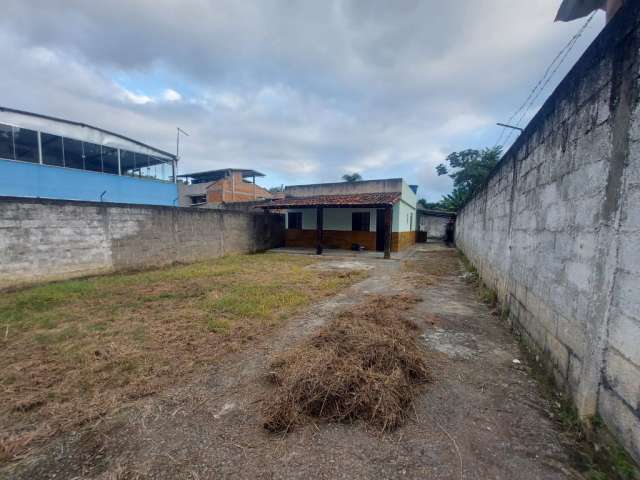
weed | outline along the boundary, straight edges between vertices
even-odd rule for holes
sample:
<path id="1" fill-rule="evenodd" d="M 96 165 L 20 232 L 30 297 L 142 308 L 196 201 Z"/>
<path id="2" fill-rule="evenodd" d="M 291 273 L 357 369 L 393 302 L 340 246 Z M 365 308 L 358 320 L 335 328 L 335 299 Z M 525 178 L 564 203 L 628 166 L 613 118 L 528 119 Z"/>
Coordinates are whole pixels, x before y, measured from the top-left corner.
<path id="1" fill-rule="evenodd" d="M 228 320 L 212 318 L 207 321 L 207 327 L 208 331 L 214 333 L 225 334 L 229 332 L 231 324 Z"/>
<path id="2" fill-rule="evenodd" d="M 584 419 L 580 417 L 571 398 L 560 392 L 550 371 L 538 360 L 537 349 L 529 343 L 524 335 L 519 335 L 521 348 L 531 367 L 531 374 L 536 380 L 544 397 L 549 401 L 552 411 L 552 416 L 558 426 L 569 438 L 568 447 L 573 450 L 576 466 L 584 475 L 586 479 L 593 480 L 607 479 L 616 480 L 640 480 L 640 472 L 626 452 L 612 436 L 599 416 Z"/>
<path id="3" fill-rule="evenodd" d="M 615 480 L 640 480 L 640 472 L 626 452 L 609 433 L 601 418 L 597 416 L 586 420 L 580 417 L 571 398 L 559 392 L 552 374 L 539 360 L 540 356 L 537 347 L 530 342 L 527 336 L 514 332 L 519 341 L 521 348 L 531 367 L 531 374 L 537 382 L 544 397 L 548 399 L 551 405 L 553 418 L 562 431 L 571 439 L 568 446 L 575 453 L 576 465 L 588 480 L 610 479 Z M 499 308 L 502 320 L 509 319 L 510 311 L 508 305 L 500 305 L 496 292 L 487 286 L 478 275 L 478 271 L 460 251 L 460 260 L 472 281 L 476 284 L 483 302 L 488 305 Z"/>
<path id="4" fill-rule="evenodd" d="M 481 287 L 481 296 L 483 303 L 484 303 L 492 308 L 496 307 L 498 301 L 497 294 L 494 289 L 489 288 L 484 282 Z"/>

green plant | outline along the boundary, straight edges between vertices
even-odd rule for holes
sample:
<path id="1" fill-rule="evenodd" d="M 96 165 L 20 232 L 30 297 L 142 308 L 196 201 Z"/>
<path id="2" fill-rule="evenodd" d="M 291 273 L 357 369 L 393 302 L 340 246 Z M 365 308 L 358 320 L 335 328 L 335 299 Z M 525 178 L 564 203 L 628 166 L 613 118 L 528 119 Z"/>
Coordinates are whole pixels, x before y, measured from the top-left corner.
<path id="1" fill-rule="evenodd" d="M 211 318 L 207 322 L 207 328 L 209 332 L 222 334 L 230 332 L 231 324 L 228 320 L 223 319 Z"/>

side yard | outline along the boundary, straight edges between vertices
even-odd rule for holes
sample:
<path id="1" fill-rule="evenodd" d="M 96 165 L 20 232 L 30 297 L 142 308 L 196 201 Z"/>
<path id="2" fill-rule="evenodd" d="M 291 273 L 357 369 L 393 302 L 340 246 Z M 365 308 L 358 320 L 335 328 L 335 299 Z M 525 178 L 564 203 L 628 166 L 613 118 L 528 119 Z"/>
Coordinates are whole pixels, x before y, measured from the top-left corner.
<path id="1" fill-rule="evenodd" d="M 0 299 L 0 388 L 3 400 L 0 404 L 0 465 L 27 456 L 42 440 L 93 421 L 140 399 L 190 380 L 208 366 L 215 365 L 225 353 L 240 351 L 257 337 L 266 335 L 285 322 L 289 316 L 305 305 L 332 294 L 366 275 L 362 273 L 305 268 L 318 261 L 312 257 L 296 255 L 262 254 L 229 256 L 216 260 L 156 270 L 62 282 L 1 294 Z"/>

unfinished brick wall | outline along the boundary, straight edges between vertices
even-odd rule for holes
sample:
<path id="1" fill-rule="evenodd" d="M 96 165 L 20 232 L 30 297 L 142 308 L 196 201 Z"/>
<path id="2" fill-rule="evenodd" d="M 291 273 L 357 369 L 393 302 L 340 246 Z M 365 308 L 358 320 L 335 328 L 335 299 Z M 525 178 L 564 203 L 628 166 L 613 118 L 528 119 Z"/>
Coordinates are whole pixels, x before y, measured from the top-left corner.
<path id="1" fill-rule="evenodd" d="M 284 219 L 282 215 L 221 210 L 163 207 L 49 200 L 6 198 L 0 198 L 0 289 L 28 283 L 56 280 L 129 269 L 146 268 L 171 264 L 175 262 L 192 262 L 234 253 L 251 253 L 282 245 L 284 241 Z"/>
<path id="2" fill-rule="evenodd" d="M 210 203 L 233 202 L 244 202 L 253 201 L 259 199 L 271 198 L 272 195 L 265 189 L 253 183 L 249 183 L 243 179 L 241 172 L 232 172 L 230 178 L 221 179 L 210 186 L 207 191 L 207 201 Z"/>
<path id="3" fill-rule="evenodd" d="M 459 214 L 457 224 L 457 243 L 510 310 L 510 320 L 541 353 L 560 384 L 567 388 L 583 416 L 598 414 L 635 457 L 640 461 L 640 109 L 638 105 L 640 65 L 640 2 L 628 2 L 581 58 L 505 156 L 486 185 Z"/>

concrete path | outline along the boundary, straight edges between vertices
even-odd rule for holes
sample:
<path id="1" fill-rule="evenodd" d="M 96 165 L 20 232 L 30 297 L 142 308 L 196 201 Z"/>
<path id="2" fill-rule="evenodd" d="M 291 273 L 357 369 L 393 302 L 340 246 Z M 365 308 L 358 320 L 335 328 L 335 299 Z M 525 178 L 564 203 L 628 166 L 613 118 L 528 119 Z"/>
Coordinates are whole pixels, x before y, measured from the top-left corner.
<path id="1" fill-rule="evenodd" d="M 462 279 L 459 261 L 452 250 L 434 244 L 417 247 L 407 262 L 361 258 L 327 259 L 313 268 L 350 269 L 369 269 L 369 278 L 338 295 L 325 300 L 289 322 L 275 337 L 263 339 L 257 347 L 234 355 L 195 384 L 147 400 L 134 410 L 120 413 L 94 427 L 53 443 L 47 453 L 33 461 L 21 478 L 110 478 L 207 479 L 211 478 L 276 479 L 555 479 L 582 478 L 571 469 L 569 458 L 548 415 L 545 401 L 522 365 L 512 363 L 519 355 L 519 348 L 500 320 L 479 302 L 472 287 Z M 435 379 L 415 404 L 415 419 L 391 434 L 381 436 L 360 425 L 319 424 L 301 428 L 285 437 L 267 434 L 261 426 L 260 401 L 270 392 L 263 379 L 271 358 L 330 319 L 337 311 L 362 302 L 367 293 L 386 295 L 414 291 L 423 299 L 408 315 L 421 327 L 423 338 L 428 346 Z M 438 273 L 423 276 L 422 270 Z"/>

